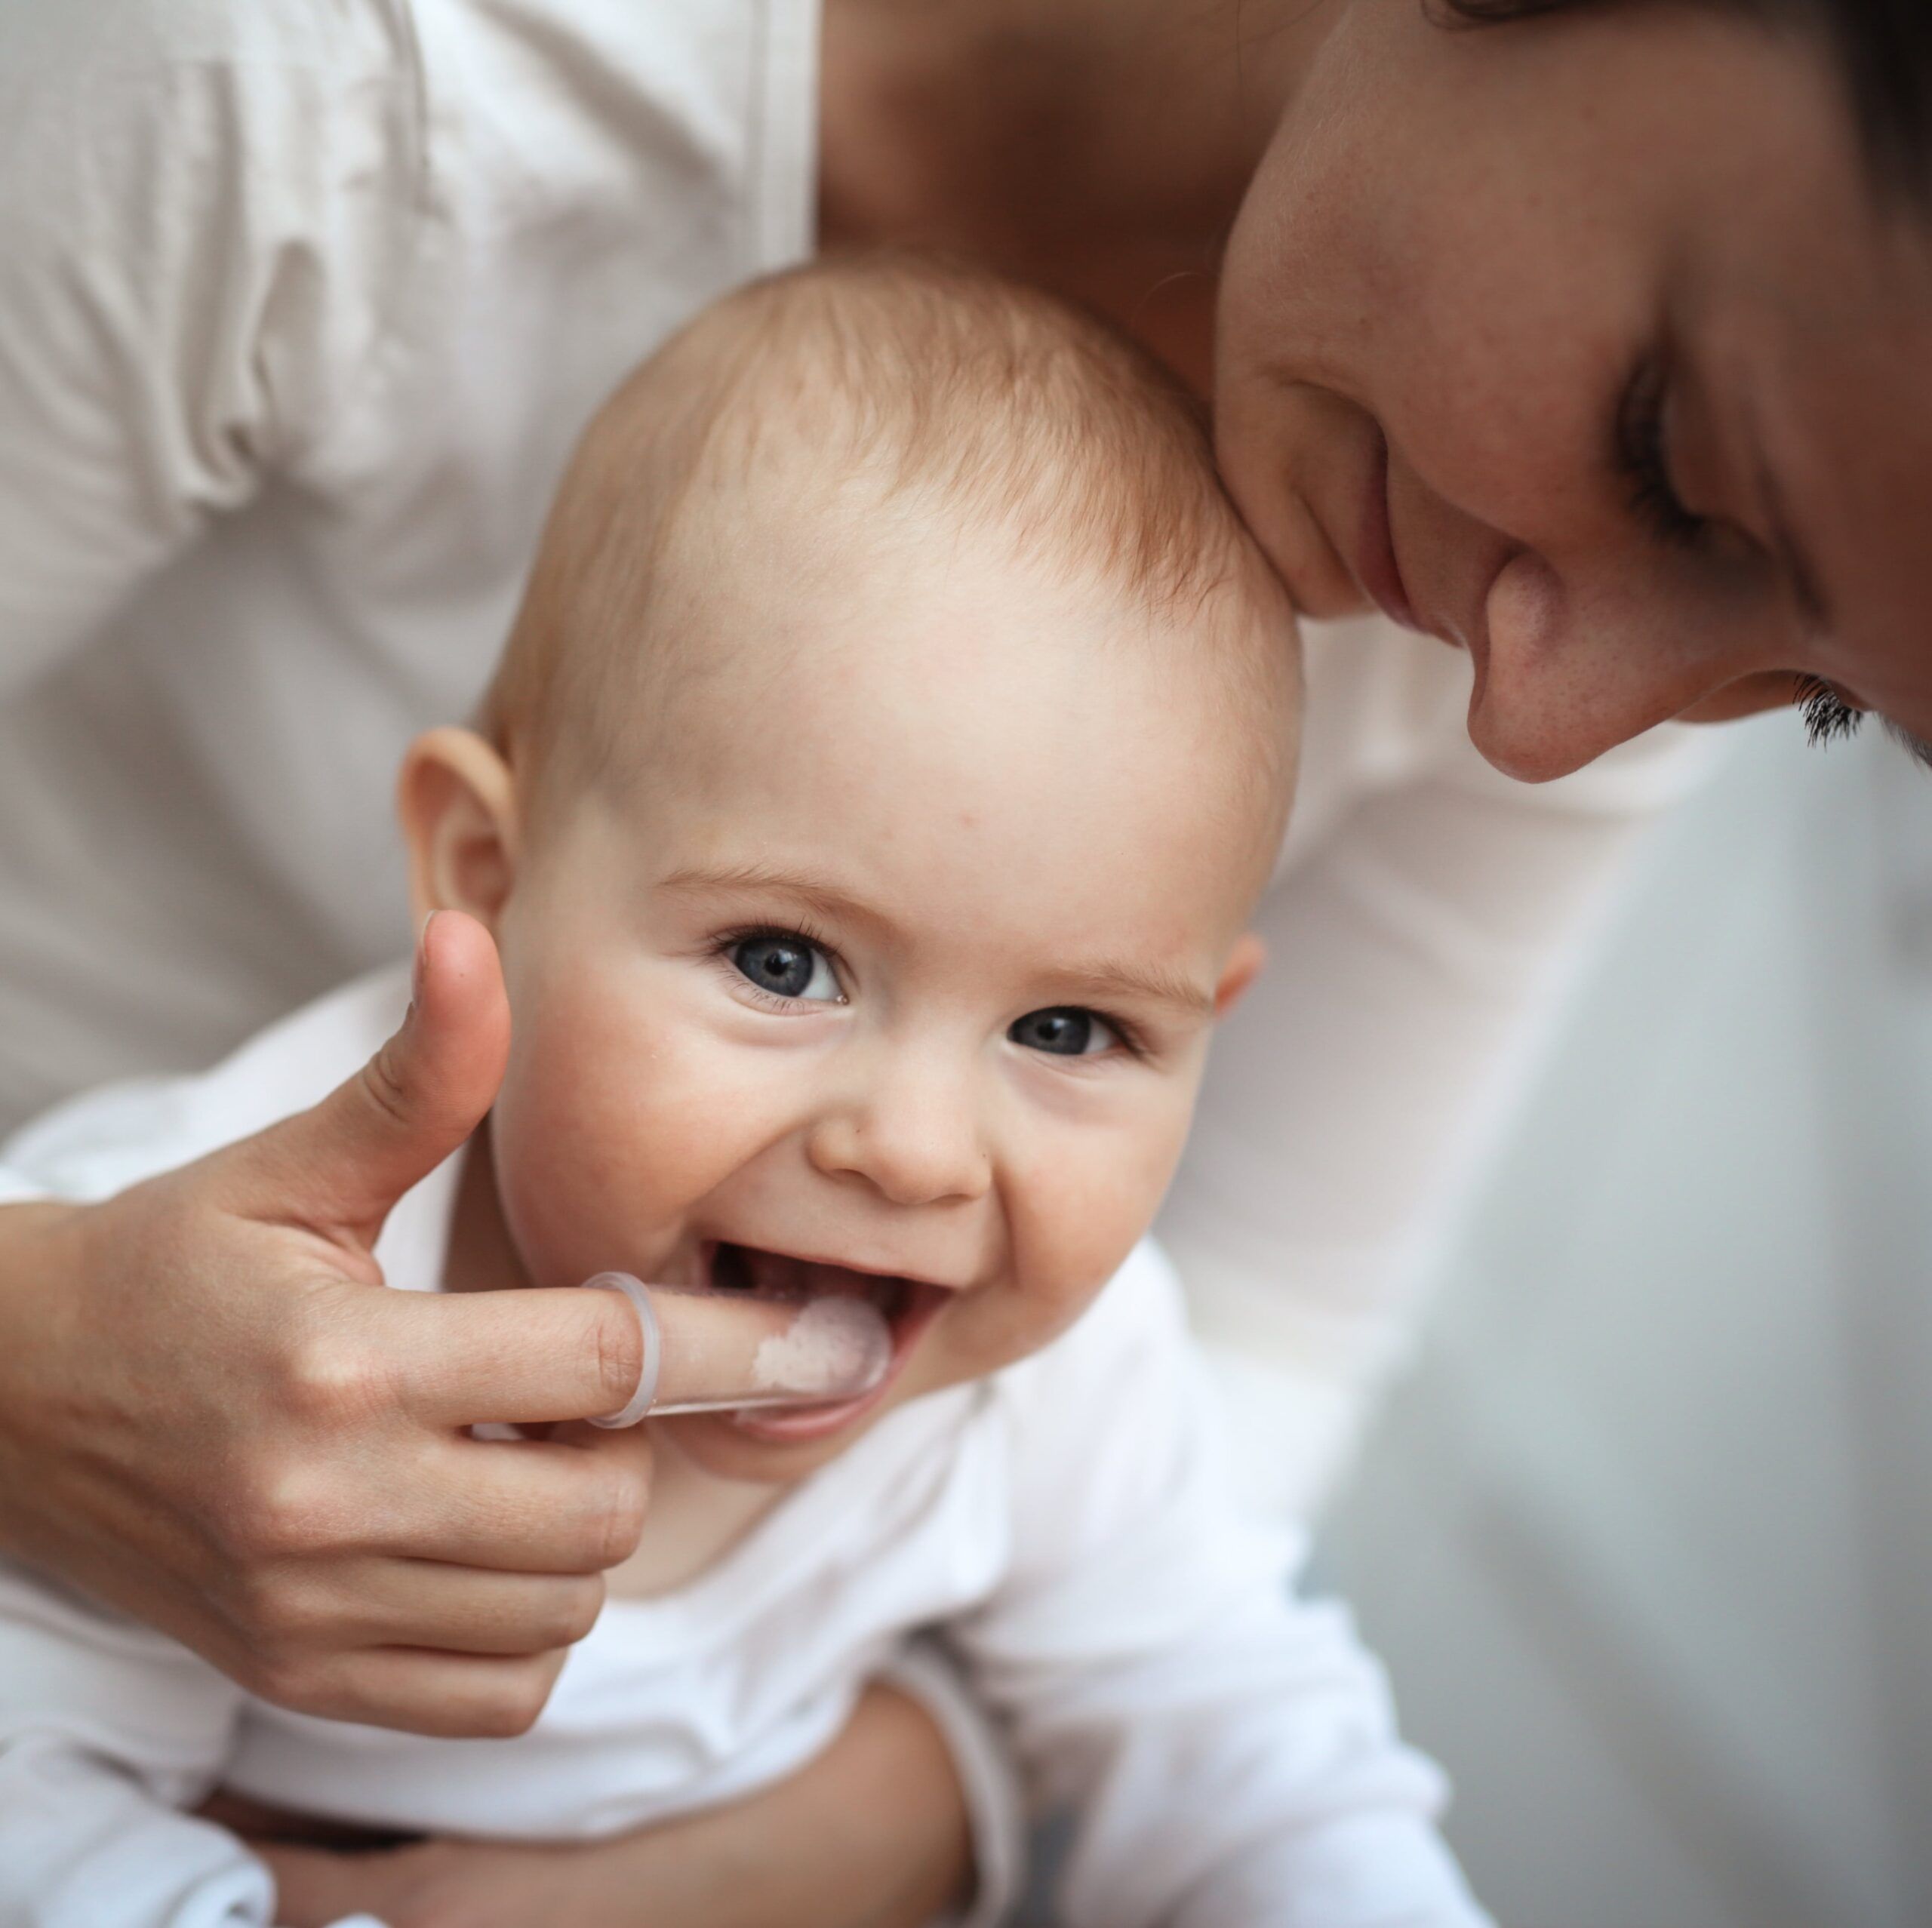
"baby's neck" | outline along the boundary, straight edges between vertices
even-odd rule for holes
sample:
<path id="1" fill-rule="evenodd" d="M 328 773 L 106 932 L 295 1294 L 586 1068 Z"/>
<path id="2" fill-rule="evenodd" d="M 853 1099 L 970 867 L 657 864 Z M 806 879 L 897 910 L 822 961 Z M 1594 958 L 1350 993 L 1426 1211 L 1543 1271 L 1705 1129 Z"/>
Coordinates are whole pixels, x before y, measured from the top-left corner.
<path id="1" fill-rule="evenodd" d="M 783 1487 L 720 1480 L 685 1457 L 648 1424 L 638 1434 L 606 1441 L 605 1450 L 643 1450 L 648 1437 L 653 1456 L 650 1508 L 643 1538 L 636 1551 L 607 1575 L 613 1597 L 645 1598 L 669 1593 L 692 1582 L 722 1559 L 783 1496 Z M 530 1284 L 511 1242 L 496 1189 L 487 1123 L 473 1136 L 464 1155 L 441 1283 L 445 1291 L 526 1288 Z"/>
<path id="2" fill-rule="evenodd" d="M 642 1539 L 636 1551 L 606 1576 L 609 1592 L 614 1598 L 646 1598 L 669 1593 L 693 1582 L 716 1564 L 769 1512 L 788 1489 L 780 1485 L 724 1481 L 683 1456 L 668 1439 L 654 1438 L 650 1505 Z"/>
<path id="3" fill-rule="evenodd" d="M 463 1150 L 440 1286 L 445 1293 L 528 1288 L 530 1284 L 510 1239 L 496 1185 L 491 1147 L 490 1124 L 487 1117 Z"/>

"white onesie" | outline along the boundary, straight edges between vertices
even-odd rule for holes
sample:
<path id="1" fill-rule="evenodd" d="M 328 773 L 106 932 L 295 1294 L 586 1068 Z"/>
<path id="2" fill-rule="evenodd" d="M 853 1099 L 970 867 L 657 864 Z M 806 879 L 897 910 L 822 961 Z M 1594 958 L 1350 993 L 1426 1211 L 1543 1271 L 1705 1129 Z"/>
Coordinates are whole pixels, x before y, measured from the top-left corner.
<path id="1" fill-rule="evenodd" d="M 548 1840 L 599 1836 L 716 1804 L 792 1772 L 838 1733 L 863 1687 L 926 1634 L 943 1640 L 974 1693 L 1005 1728 L 1032 1801 L 1079 1817 L 1058 1906 L 1067 1927 L 1481 1928 L 1481 1916 L 1432 1828 L 1441 1778 L 1395 1739 L 1383 1682 L 1337 1612 L 1291 1598 L 1291 1536 L 1238 1514 L 1171 1271 L 1145 1244 L 1069 1334 L 993 1377 L 903 1407 L 793 1491 L 715 1566 L 668 1596 L 608 1604 L 531 1732 L 512 1741 L 450 1741 L 316 1720 L 257 1701 L 177 1644 L 9 1565 L 0 1565 L 0 1928 L 257 1928 L 275 1918 L 266 1872 L 232 1837 L 181 1813 L 218 1785 L 278 1807 L 386 1828 Z M 365 1059 L 398 1020 L 408 992 L 401 973 L 354 983 L 264 1033 L 206 1077 L 117 1087 L 73 1102 L 14 1139 L 4 1158 L 57 1196 L 99 1198 L 307 1105 Z M 404 1198 L 377 1253 L 392 1286 L 432 1290 L 440 1277 L 459 1162 L 453 1159 Z M 976 1920 L 996 1920 L 1009 1900 L 1010 1862 L 984 1855 Z"/>

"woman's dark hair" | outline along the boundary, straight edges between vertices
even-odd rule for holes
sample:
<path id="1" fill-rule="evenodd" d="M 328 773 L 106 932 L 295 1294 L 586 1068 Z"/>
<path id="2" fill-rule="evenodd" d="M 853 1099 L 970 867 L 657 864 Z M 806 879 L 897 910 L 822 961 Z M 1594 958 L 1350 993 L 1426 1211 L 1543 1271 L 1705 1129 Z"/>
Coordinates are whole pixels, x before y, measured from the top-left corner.
<path id="1" fill-rule="evenodd" d="M 1932 206 L 1932 0 L 1696 0 L 1706 8 L 1776 28 L 1797 27 L 1815 33 L 1832 48 L 1841 69 L 1874 175 L 1883 187 Z M 1519 20 L 1618 3 L 1619 0 L 1438 0 L 1442 13 L 1471 25 Z"/>

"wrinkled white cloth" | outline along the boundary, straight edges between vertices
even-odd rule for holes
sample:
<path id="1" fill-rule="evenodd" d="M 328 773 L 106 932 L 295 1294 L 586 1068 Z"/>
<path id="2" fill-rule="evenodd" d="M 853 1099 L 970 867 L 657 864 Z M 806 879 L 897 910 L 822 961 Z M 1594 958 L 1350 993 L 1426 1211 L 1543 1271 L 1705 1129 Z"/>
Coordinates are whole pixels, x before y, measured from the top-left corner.
<path id="1" fill-rule="evenodd" d="M 795 1770 L 836 1736 L 864 1687 L 924 1631 L 940 1634 L 977 1699 L 998 1718 L 1034 1802 L 1078 1816 L 1059 1908 L 1067 1928 L 1478 1928 L 1484 1921 L 1433 1828 L 1440 1777 L 1396 1740 L 1383 1680 L 1337 1611 L 1291 1597 L 1295 1538 L 1235 1505 L 1174 1275 L 1144 1244 L 1082 1321 L 1044 1351 L 984 1381 L 913 1401 L 794 1490 L 712 1568 L 666 1596 L 612 1601 L 571 1656 L 536 1726 L 514 1741 L 453 1742 L 309 1718 L 254 1700 L 185 1648 L 34 1577 L 0 1564 L 0 1928 L 177 1928 L 268 1923 L 273 1900 L 245 1848 L 177 1812 L 220 1783 L 272 1805 L 385 1828 L 544 1840 L 590 1838 L 720 1803 Z M 401 1016 L 406 977 L 393 971 L 359 981 L 278 1025 L 202 1078 L 134 1084 L 75 1101 L 8 1146 L 9 1161 L 55 1196 L 98 1198 L 301 1108 L 364 1060 Z M 392 1286 L 433 1290 L 441 1278 L 461 1154 L 407 1195 L 386 1227 L 377 1255 Z M 980 1919 L 998 1919 L 1013 1865 L 983 1853 Z"/>
<path id="2" fill-rule="evenodd" d="M 620 375 L 709 297 L 811 251 L 817 138 L 816 0 L 67 0 L 0 9 L 0 1129 L 103 1079 L 203 1065 L 264 1022 L 403 947 L 405 893 L 388 803 L 398 757 L 414 730 L 466 713 L 506 632 L 548 499 L 578 427 Z M 1534 792 L 1487 772 L 1464 738 L 1465 663 L 1375 621 L 1312 631 L 1303 790 L 1280 880 L 1262 915 L 1272 958 L 1211 1067 L 1198 1130 L 1163 1223 L 1267 1503 L 1284 1514 L 1312 1509 L 1414 1312 L 1411 1261 L 1592 900 L 1632 833 L 1680 784 L 1681 746 L 1660 739 Z"/>

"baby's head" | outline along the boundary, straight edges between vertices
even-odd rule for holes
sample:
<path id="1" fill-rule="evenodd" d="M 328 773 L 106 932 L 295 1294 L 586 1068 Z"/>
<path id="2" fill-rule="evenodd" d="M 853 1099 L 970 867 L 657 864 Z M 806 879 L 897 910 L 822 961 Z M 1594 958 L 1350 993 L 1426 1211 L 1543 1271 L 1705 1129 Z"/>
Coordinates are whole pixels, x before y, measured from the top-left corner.
<path id="1" fill-rule="evenodd" d="M 874 263 L 816 268 L 756 284 L 710 309 L 635 374 L 593 422 L 564 482 L 480 733 L 436 731 L 413 750 L 401 788 L 419 905 L 468 909 L 494 930 L 509 992 L 515 1042 L 489 1133 L 494 1188 L 477 1210 L 531 1283 L 564 1286 L 613 1268 L 666 1283 L 870 1296 L 893 1322 L 894 1371 L 860 1413 L 675 1419 L 680 1444 L 718 1472 L 769 1479 L 808 1471 L 887 1407 L 1035 1351 L 1080 1313 L 1149 1223 L 1182 1146 L 1215 1012 L 1236 996 L 1259 961 L 1245 923 L 1278 844 L 1292 779 L 1298 687 L 1292 623 L 1281 594 L 1220 490 L 1194 411 L 1137 350 L 1038 294 L 924 264 Z"/>

